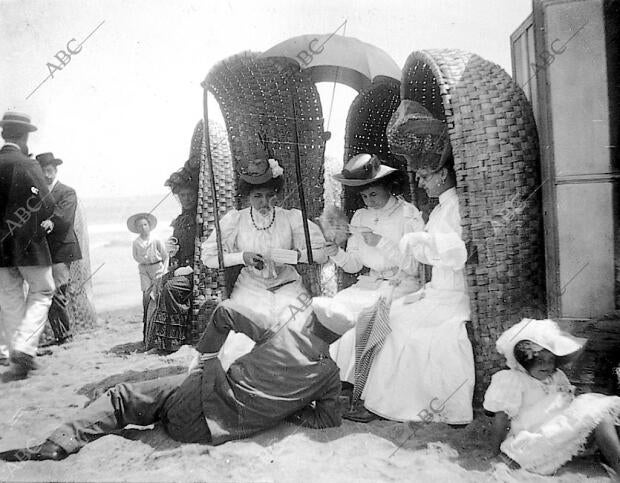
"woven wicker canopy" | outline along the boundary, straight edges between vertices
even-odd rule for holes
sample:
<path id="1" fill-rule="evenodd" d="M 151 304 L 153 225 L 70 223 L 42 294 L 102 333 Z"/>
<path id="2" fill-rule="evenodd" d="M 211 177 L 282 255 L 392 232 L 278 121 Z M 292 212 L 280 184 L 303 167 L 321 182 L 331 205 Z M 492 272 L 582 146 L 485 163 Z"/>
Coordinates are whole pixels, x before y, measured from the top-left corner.
<path id="1" fill-rule="evenodd" d="M 217 158 L 212 136 L 211 147 L 220 217 L 233 207 L 241 208 L 242 200 L 236 197 L 237 171 L 239 164 L 253 154 L 261 136 L 266 139 L 270 151 L 284 169 L 285 182 L 280 205 L 285 208 L 301 208 L 294 158 L 299 155 L 308 219 L 318 217 L 323 209 L 323 159 L 325 146 L 322 111 L 318 92 L 308 73 L 300 70 L 299 66 L 285 59 L 263 58 L 253 53 L 244 53 L 226 59 L 214 66 L 203 83 L 204 88 L 213 94 L 220 107 L 227 129 L 230 158 Z M 215 305 L 228 295 L 238 271 L 233 269 L 219 270 L 207 269 L 199 263 L 199 243 L 195 273 L 195 309 L 197 313 L 193 325 L 194 338 L 198 337 Z M 203 153 L 201 167 L 199 208 L 201 215 L 202 233 L 200 241 L 204 241 L 215 227 L 215 217 L 210 172 Z M 312 294 L 320 293 L 320 277 L 319 266 L 298 265 L 298 269 Z"/>
<path id="2" fill-rule="evenodd" d="M 495 350 L 495 342 L 502 331 L 526 315 L 541 316 L 535 309 L 528 311 L 523 308 L 544 306 L 545 301 L 542 214 L 539 188 L 541 184 L 537 135 L 531 107 L 521 89 L 502 68 L 471 53 L 447 49 L 413 52 L 405 63 L 401 87 L 401 98 L 419 101 L 437 117 L 447 121 L 454 155 L 463 234 L 468 246 L 469 258 L 466 265 L 468 288 L 470 296 L 477 381 L 475 399 L 479 403 L 492 374 L 503 366 L 503 360 Z"/>

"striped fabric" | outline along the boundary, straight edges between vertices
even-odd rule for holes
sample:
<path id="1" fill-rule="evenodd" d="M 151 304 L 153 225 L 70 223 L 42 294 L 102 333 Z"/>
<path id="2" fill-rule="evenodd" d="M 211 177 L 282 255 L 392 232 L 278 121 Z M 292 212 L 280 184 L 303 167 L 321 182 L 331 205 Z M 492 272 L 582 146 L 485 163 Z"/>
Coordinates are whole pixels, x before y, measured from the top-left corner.
<path id="1" fill-rule="evenodd" d="M 389 320 L 391 301 L 391 296 L 381 296 L 376 303 L 366 309 L 361 313 L 356 325 L 355 373 L 352 403 L 357 402 L 360 398 L 367 380 L 372 363 L 376 355 L 381 349 L 387 336 L 391 331 Z"/>

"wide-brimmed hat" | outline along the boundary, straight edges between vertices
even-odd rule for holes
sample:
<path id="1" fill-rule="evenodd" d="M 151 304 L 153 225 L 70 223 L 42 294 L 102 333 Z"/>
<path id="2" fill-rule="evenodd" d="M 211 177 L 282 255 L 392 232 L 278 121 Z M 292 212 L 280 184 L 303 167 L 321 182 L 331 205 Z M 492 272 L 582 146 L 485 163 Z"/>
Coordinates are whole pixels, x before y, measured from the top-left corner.
<path id="1" fill-rule="evenodd" d="M 57 166 L 63 164 L 62 160 L 54 157 L 53 153 L 49 152 L 47 153 L 42 153 L 36 156 L 36 159 L 42 167 L 49 165 L 53 165 Z"/>
<path id="2" fill-rule="evenodd" d="M 283 169 L 275 159 L 269 159 L 258 156 L 242 164 L 238 170 L 240 178 L 244 181 L 250 184 L 257 185 L 265 183 L 270 180 L 278 177 L 283 174 Z"/>
<path id="3" fill-rule="evenodd" d="M 133 215 L 128 218 L 127 222 L 127 226 L 130 231 L 134 233 L 139 233 L 136 227 L 136 221 L 143 218 L 147 220 L 152 231 L 157 225 L 157 219 L 153 214 L 149 213 L 141 212 L 143 213 L 138 213 Z"/>
<path id="4" fill-rule="evenodd" d="M 394 154 L 407 155 L 411 170 L 416 171 L 423 168 L 429 169 L 434 172 L 442 168 L 450 156 L 450 145 L 447 124 L 436 118 L 425 108 L 420 103 L 406 99 L 401 101 L 400 105 L 391 117 L 386 129 L 386 133 L 390 149 Z"/>
<path id="5" fill-rule="evenodd" d="M 333 175 L 334 179 L 346 186 L 361 186 L 372 183 L 398 170 L 382 164 L 378 156 L 364 153 L 352 157 L 345 165 L 340 174 Z"/>
<path id="6" fill-rule="evenodd" d="M 32 124 L 30 116 L 26 114 L 13 111 L 5 112 L 0 122 L 0 127 L 5 128 L 9 128 L 14 131 L 29 132 L 37 131 L 37 127 Z"/>
<path id="7" fill-rule="evenodd" d="M 587 339 L 575 337 L 568 333 L 561 330 L 557 323 L 549 319 L 539 320 L 526 318 L 506 330 L 499 338 L 496 343 L 497 351 L 505 357 L 509 368 L 523 371 L 524 369 L 518 362 L 514 355 L 514 348 L 517 343 L 524 340 L 529 340 L 548 350 L 555 355 L 559 357 L 567 356 L 580 350 L 586 343 Z"/>

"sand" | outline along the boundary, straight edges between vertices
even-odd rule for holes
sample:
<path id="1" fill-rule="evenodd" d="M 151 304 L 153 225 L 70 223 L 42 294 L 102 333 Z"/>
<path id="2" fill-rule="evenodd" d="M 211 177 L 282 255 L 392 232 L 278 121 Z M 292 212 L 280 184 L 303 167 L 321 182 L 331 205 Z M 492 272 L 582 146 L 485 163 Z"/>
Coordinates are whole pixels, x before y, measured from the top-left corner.
<path id="1" fill-rule="evenodd" d="M 521 470 L 509 470 L 506 465 L 489 457 L 489 419 L 482 416 L 469 426 L 457 429 L 439 423 L 410 425 L 386 421 L 363 424 L 344 421 L 342 427 L 326 430 L 302 429 L 286 423 L 247 440 L 227 443 L 216 447 L 177 443 L 169 438 L 159 426 L 127 429 L 120 434 L 105 436 L 61 462 L 28 462 L 16 464 L 0 463 L 0 481 L 342 481 L 393 481 L 474 482 L 559 481 L 563 482 L 592 481 L 609 481 L 597 457 L 579 458 L 565 467 L 554 477 L 540 477 Z M 99 315 L 98 329 L 90 333 L 79 334 L 67 345 L 51 347 L 53 354 L 39 358 L 40 368 L 26 380 L 3 384 L 0 402 L 0 450 L 41 442 L 61 421 L 74 417 L 87 401 L 117 382 L 138 380 L 184 372 L 194 350 L 187 346 L 171 356 L 141 352 L 141 315 L 138 307 Z"/>

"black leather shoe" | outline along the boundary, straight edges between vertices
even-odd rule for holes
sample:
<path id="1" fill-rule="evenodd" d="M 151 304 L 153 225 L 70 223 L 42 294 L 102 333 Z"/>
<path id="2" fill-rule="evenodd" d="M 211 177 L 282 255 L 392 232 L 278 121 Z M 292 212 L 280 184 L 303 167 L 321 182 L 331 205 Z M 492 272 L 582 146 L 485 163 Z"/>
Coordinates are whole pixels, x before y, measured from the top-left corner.
<path id="1" fill-rule="evenodd" d="M 363 406 L 360 406 L 355 409 L 342 415 L 342 418 L 356 422 L 367 423 L 380 418 L 378 415 L 370 411 Z"/>
<path id="2" fill-rule="evenodd" d="M 47 440 L 40 445 L 29 448 L 24 448 L 16 449 L 0 452 L 0 460 L 11 462 L 34 461 L 52 460 L 57 461 L 64 459 L 68 456 L 67 452 L 62 448 L 52 441 Z"/>

